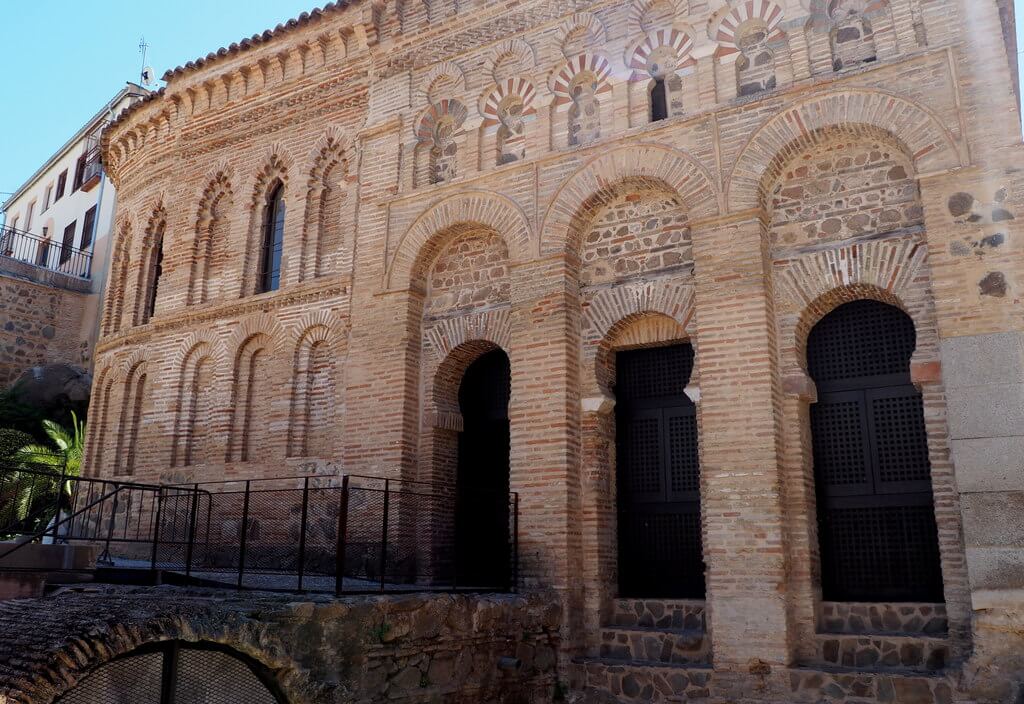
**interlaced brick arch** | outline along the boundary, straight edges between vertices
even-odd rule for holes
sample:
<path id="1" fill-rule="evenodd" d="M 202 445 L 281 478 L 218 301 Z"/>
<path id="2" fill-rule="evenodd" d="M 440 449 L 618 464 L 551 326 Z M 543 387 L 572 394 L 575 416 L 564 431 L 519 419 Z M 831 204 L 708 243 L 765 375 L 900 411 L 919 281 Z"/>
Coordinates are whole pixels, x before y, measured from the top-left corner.
<path id="1" fill-rule="evenodd" d="M 344 367 L 335 361 L 344 357 L 343 342 L 345 337 L 339 334 L 341 323 L 330 311 L 318 311 L 305 317 L 297 326 L 300 331 L 293 351 L 287 455 L 291 457 L 322 456 L 332 449 L 328 446 L 334 436 L 333 415 L 342 402 L 336 390 L 343 387 L 340 375 Z"/>
<path id="2" fill-rule="evenodd" d="M 548 254 L 564 252 L 578 248 L 586 226 L 603 207 L 617 196 L 624 185 L 666 191 L 680 199 L 692 220 L 716 215 L 719 211 L 717 191 L 710 173 L 686 153 L 669 148 L 646 143 L 620 148 L 596 157 L 582 167 L 563 184 L 547 211 L 542 230 L 541 254 Z"/>
<path id="3" fill-rule="evenodd" d="M 256 172 L 249 205 L 250 217 L 244 260 L 242 296 L 250 295 L 256 292 L 260 243 L 262 234 L 264 205 L 278 183 L 282 184 L 287 195 L 290 175 L 292 171 L 292 160 L 283 146 L 275 143 L 269 150 L 261 168 Z"/>
<path id="4" fill-rule="evenodd" d="M 143 407 L 147 397 L 146 387 L 148 367 L 145 356 L 141 350 L 137 350 L 122 362 L 118 379 L 122 394 L 118 421 L 114 465 L 114 474 L 130 474 L 134 471 L 139 444 L 139 434 L 141 429 Z"/>
<path id="5" fill-rule="evenodd" d="M 103 331 L 106 336 L 117 332 L 121 329 L 125 297 L 127 292 L 127 285 L 131 261 L 131 257 L 133 233 L 137 231 L 137 226 L 133 218 L 127 216 L 115 227 L 116 237 L 111 267 L 110 288 L 105 299 L 105 310 Z"/>
<path id="6" fill-rule="evenodd" d="M 198 331 L 188 335 L 168 360 L 168 370 L 177 380 L 178 398 L 172 449 L 171 466 L 190 466 L 195 458 L 195 431 L 198 420 L 197 405 L 201 396 L 208 398 L 215 391 L 211 388 L 203 388 L 200 384 L 200 369 L 209 363 L 211 380 L 215 386 L 224 373 L 226 362 L 224 346 L 216 334 L 211 331 Z M 206 418 L 203 426 L 211 432 L 211 418 Z"/>
<path id="7" fill-rule="evenodd" d="M 110 356 L 95 374 L 94 393 L 89 412 L 88 427 L 96 429 L 87 435 L 87 445 L 88 461 L 85 466 L 87 476 L 101 476 L 109 473 L 103 464 L 106 453 L 105 443 L 109 441 L 111 433 L 111 414 L 110 410 L 115 382 L 120 377 L 118 365 Z"/>
<path id="8" fill-rule="evenodd" d="M 777 176 L 787 159 L 816 138 L 815 134 L 828 128 L 856 129 L 866 127 L 883 130 L 900 142 L 913 160 L 918 173 L 938 172 L 963 166 L 956 141 L 936 116 L 921 106 L 899 97 L 875 91 L 847 91 L 814 96 L 772 118 L 755 131 L 741 151 L 726 185 L 727 201 L 731 212 L 755 208 L 763 204 L 765 189 Z"/>
<path id="9" fill-rule="evenodd" d="M 160 262 L 165 244 L 166 230 L 168 223 L 168 214 L 165 197 L 161 194 L 150 212 L 147 224 L 140 242 L 138 276 L 135 287 L 135 302 L 133 316 L 133 324 L 140 325 L 149 322 L 149 318 L 155 311 L 149 310 L 150 296 L 156 293 L 155 288 L 158 284 Z"/>
<path id="10" fill-rule="evenodd" d="M 481 228 L 498 234 L 504 239 L 513 263 L 526 261 L 529 257 L 532 238 L 530 223 L 520 206 L 504 196 L 487 192 L 466 192 L 449 197 L 433 205 L 420 215 L 400 241 L 391 259 L 385 282 L 387 288 L 401 290 L 411 287 L 423 274 L 425 269 L 452 237 L 460 233 Z"/>
<path id="11" fill-rule="evenodd" d="M 224 231 L 229 215 L 225 211 L 230 209 L 233 198 L 233 189 L 231 183 L 231 172 L 227 169 L 220 169 L 206 180 L 206 186 L 200 196 L 190 264 L 190 281 L 187 301 L 189 305 L 205 303 L 210 300 L 212 293 L 210 286 L 216 270 L 222 268 L 222 255 L 226 253 L 227 242 L 222 241 L 226 235 Z"/>
<path id="12" fill-rule="evenodd" d="M 343 183 L 348 179 L 351 143 L 347 134 L 339 128 L 330 128 L 318 141 L 312 153 L 305 212 L 300 244 L 300 254 L 298 278 L 299 282 L 324 274 L 329 268 L 326 258 L 333 258 L 342 243 L 342 235 L 337 230 L 342 227 L 340 205 L 345 195 Z"/>
<path id="13" fill-rule="evenodd" d="M 265 332 L 266 323 L 235 332 L 235 339 L 241 341 L 230 348 L 234 350 L 233 360 L 230 409 L 231 419 L 225 461 L 248 461 L 259 455 L 255 450 L 264 448 L 267 428 L 265 414 L 274 403 L 275 390 L 279 381 L 273 374 L 275 355 L 280 348 L 281 336 Z"/>
<path id="14" fill-rule="evenodd" d="M 754 0 L 750 2 L 745 0 L 728 4 L 712 17 L 709 24 L 709 37 L 718 43 L 720 54 L 734 53 L 739 50 L 737 31 L 740 27 L 749 22 L 756 22 L 764 27 L 766 40 L 770 41 L 778 37 L 781 33 L 780 25 L 785 15 L 783 8 L 773 0 Z"/>

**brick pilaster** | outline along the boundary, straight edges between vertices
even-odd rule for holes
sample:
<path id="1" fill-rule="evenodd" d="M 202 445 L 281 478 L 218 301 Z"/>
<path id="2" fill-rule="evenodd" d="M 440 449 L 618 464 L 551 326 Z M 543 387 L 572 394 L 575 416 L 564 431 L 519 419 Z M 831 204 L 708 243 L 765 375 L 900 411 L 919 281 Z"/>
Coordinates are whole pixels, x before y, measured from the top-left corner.
<path id="1" fill-rule="evenodd" d="M 784 590 L 786 576 L 780 467 L 779 394 L 777 368 L 771 350 L 776 347 L 771 290 L 762 245 L 762 225 L 756 217 L 745 221 L 695 228 L 693 236 L 696 277 L 697 362 L 700 376 L 702 424 L 701 455 L 706 562 L 708 566 L 708 595 L 716 666 L 745 666 L 755 659 L 778 665 L 790 661 L 790 640 Z"/>

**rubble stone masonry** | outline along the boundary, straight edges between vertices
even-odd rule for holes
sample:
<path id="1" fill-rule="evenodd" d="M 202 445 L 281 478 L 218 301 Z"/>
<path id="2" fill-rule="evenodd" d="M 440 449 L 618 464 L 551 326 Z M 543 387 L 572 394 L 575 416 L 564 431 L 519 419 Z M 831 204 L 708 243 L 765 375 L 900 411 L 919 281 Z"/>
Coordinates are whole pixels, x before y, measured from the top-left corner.
<path id="1" fill-rule="evenodd" d="M 1024 697 L 1024 306 L 1024 183 L 1019 115 L 1004 38 L 1013 16 L 995 0 L 357 0 L 332 5 L 169 73 L 165 90 L 122 115 L 103 135 L 104 162 L 120 194 L 114 262 L 96 364 L 86 464 L 91 475 L 148 481 L 188 482 L 335 472 L 453 482 L 461 374 L 480 354 L 500 347 L 511 361 L 511 488 L 519 494 L 520 589 L 555 588 L 564 605 L 560 669 L 568 695 L 584 701 L 849 702 L 1010 702 Z M 912 318 L 918 336 L 910 373 L 922 396 L 945 604 L 838 604 L 824 601 L 809 413 L 819 394 L 806 369 L 810 329 L 840 304 L 861 298 L 896 306 Z M 693 603 L 620 601 L 617 588 L 615 353 L 672 342 L 693 343 L 697 358 L 687 394 L 698 406 L 706 600 Z M 257 294 L 268 200 L 280 187 L 285 211 L 279 288 Z M 925 630 L 941 610 L 941 633 Z M 147 303 L 161 270 L 152 316 Z"/>

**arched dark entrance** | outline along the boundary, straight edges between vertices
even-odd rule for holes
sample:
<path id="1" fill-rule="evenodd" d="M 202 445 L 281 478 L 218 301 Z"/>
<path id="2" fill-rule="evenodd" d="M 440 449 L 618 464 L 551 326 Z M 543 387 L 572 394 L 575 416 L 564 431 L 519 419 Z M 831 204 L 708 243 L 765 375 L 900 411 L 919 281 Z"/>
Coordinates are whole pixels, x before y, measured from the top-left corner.
<path id="1" fill-rule="evenodd" d="M 507 356 L 502 350 L 494 350 L 481 356 L 466 370 L 458 393 L 464 429 L 459 436 L 458 452 L 456 534 L 457 579 L 460 586 L 507 587 L 511 573 L 509 482 L 510 428 L 508 410 L 510 391 L 510 364 Z"/>
<path id="2" fill-rule="evenodd" d="M 705 580 L 700 513 L 700 476 L 696 406 L 685 393 L 694 366 L 694 351 L 691 344 L 627 351 L 617 353 L 616 409 L 619 564 L 620 597 L 705 598 Z"/>
<path id="3" fill-rule="evenodd" d="M 823 597 L 830 601 L 895 601 L 942 602 L 943 590 L 922 394 L 911 383 L 910 360 L 917 344 L 913 321 L 899 308 L 865 299 L 842 305 L 820 321 L 810 333 L 807 350 L 809 372 L 817 387 L 819 401 L 810 408 L 821 552 Z"/>
<path id="4" fill-rule="evenodd" d="M 249 704 L 286 704 L 286 699 L 278 688 L 270 671 L 249 657 L 223 646 L 204 643 L 199 644 L 167 641 L 140 648 L 101 666 L 87 676 L 74 688 L 56 700 L 56 704 L 233 704 L 240 701 Z"/>

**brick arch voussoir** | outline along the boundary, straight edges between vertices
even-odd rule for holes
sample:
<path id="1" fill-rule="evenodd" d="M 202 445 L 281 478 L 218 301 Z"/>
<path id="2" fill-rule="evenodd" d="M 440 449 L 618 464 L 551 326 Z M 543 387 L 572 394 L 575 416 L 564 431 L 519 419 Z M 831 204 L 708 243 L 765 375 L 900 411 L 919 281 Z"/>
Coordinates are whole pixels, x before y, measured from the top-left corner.
<path id="1" fill-rule="evenodd" d="M 603 291 L 589 302 L 584 313 L 584 328 L 587 341 L 585 352 L 590 361 L 585 365 L 593 371 L 592 383 L 603 392 L 610 394 L 614 379 L 614 366 L 611 358 L 617 349 L 688 339 L 694 322 L 695 302 L 694 288 L 691 284 L 651 282 L 632 286 L 619 287 Z"/>
<path id="2" fill-rule="evenodd" d="M 117 374 L 116 379 L 121 382 L 125 381 L 141 367 L 148 365 L 149 361 L 149 356 L 144 349 L 135 349 L 117 363 Z"/>
<path id="3" fill-rule="evenodd" d="M 322 689 L 299 664 L 286 655 L 288 647 L 264 624 L 232 615 L 225 619 L 222 614 L 190 612 L 186 615 L 171 612 L 136 619 L 131 617 L 104 623 L 91 623 L 88 632 L 83 629 L 64 638 L 60 646 L 49 653 L 46 667 L 38 671 L 19 688 L 29 701 L 52 703 L 78 686 L 95 670 L 138 649 L 168 641 L 179 641 L 198 644 L 209 643 L 224 646 L 256 661 L 273 675 L 275 683 L 290 701 L 327 701 L 321 698 Z"/>
<path id="4" fill-rule="evenodd" d="M 508 308 L 455 317 L 439 321 L 424 331 L 424 343 L 435 365 L 440 365 L 457 349 L 471 341 L 483 341 L 506 350 L 510 349 L 512 340 L 512 317 Z"/>
<path id="5" fill-rule="evenodd" d="M 324 172 L 327 167 L 338 163 L 343 164 L 347 174 L 349 170 L 349 163 L 352 147 L 352 141 L 347 132 L 341 127 L 331 126 L 319 138 L 306 159 L 307 167 L 304 171 L 309 175 L 308 189 L 312 191 L 321 186 Z"/>
<path id="6" fill-rule="evenodd" d="M 325 344 L 339 362 L 343 360 L 347 350 L 348 338 L 341 319 L 331 311 L 317 311 L 304 317 L 291 332 L 290 338 L 292 343 L 290 351 L 296 365 L 306 347 L 321 344 Z"/>
<path id="7" fill-rule="evenodd" d="M 175 375 L 183 373 L 185 364 L 195 356 L 200 349 L 204 348 L 218 372 L 224 369 L 227 357 L 225 345 L 219 336 L 211 331 L 205 330 L 191 333 L 180 343 L 169 359 L 169 367 Z"/>
<path id="8" fill-rule="evenodd" d="M 227 340 L 226 347 L 232 354 L 234 360 L 245 346 L 249 344 L 253 339 L 261 336 L 266 338 L 270 349 L 277 353 L 283 350 L 287 335 L 278 320 L 270 315 L 264 313 L 245 317 Z"/>
<path id="9" fill-rule="evenodd" d="M 807 346 L 810 333 L 817 324 L 830 313 L 842 305 L 859 300 L 872 300 L 899 308 L 912 319 L 916 330 L 921 330 L 922 322 L 900 296 L 894 292 L 869 283 L 853 283 L 837 287 L 821 294 L 811 302 L 802 310 L 793 327 L 792 350 L 801 369 L 807 374 Z"/>
<path id="10" fill-rule="evenodd" d="M 386 275 L 386 285 L 388 289 L 403 290 L 412 285 L 415 272 L 423 267 L 424 260 L 432 258 L 436 253 L 429 245 L 439 238 L 443 238 L 456 227 L 467 225 L 475 225 L 494 232 L 501 236 L 505 242 L 512 263 L 522 263 L 530 258 L 532 231 L 529 220 L 520 206 L 504 196 L 488 192 L 469 192 L 454 195 L 433 205 L 417 218 L 398 244 Z"/>
<path id="11" fill-rule="evenodd" d="M 620 185 L 628 183 L 644 183 L 677 197 L 687 210 L 690 219 L 702 219 L 720 214 L 719 194 L 710 172 L 685 152 L 653 144 L 639 144 L 617 149 L 598 156 L 586 163 L 562 185 L 547 211 L 542 229 L 541 254 L 567 253 L 579 248 L 585 224 L 590 221 L 600 208 L 617 195 Z"/>
<path id="12" fill-rule="evenodd" d="M 487 339 L 476 338 L 464 341 L 448 352 L 442 360 L 429 370 L 429 380 L 427 406 L 435 416 L 441 417 L 447 414 L 460 415 L 459 398 L 459 391 L 464 374 L 471 364 L 484 355 L 499 349 L 508 354 L 508 347 Z"/>
<path id="13" fill-rule="evenodd" d="M 831 128 L 852 129 L 862 126 L 876 128 L 889 134 L 901 144 L 911 158 L 918 173 L 933 173 L 965 166 L 957 141 L 936 115 L 927 108 L 903 97 L 872 90 L 846 90 L 842 92 L 814 96 L 771 118 L 755 131 L 744 146 L 726 183 L 726 199 L 729 211 L 736 212 L 756 208 L 762 204 L 765 182 L 771 178 L 773 163 L 795 143 L 800 143 L 813 133 Z"/>

